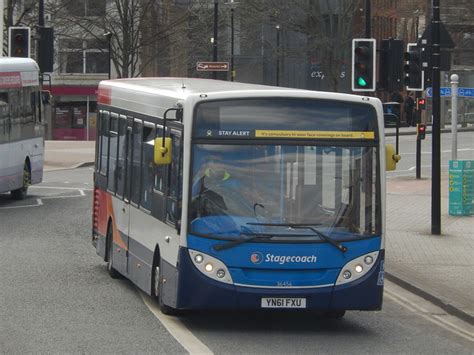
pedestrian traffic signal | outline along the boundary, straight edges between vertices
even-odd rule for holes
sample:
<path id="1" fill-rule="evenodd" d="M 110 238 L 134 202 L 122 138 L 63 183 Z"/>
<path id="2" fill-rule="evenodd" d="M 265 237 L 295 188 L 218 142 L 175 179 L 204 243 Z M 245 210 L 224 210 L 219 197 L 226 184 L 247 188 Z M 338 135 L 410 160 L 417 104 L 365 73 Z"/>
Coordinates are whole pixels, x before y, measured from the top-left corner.
<path id="1" fill-rule="evenodd" d="M 426 139 L 425 138 L 426 132 L 426 125 L 424 124 L 417 124 L 417 139 L 422 140 Z"/>
<path id="2" fill-rule="evenodd" d="M 364 92 L 375 91 L 375 61 L 376 57 L 375 53 L 376 43 L 375 39 L 353 39 L 352 44 L 352 91 Z"/>
<path id="3" fill-rule="evenodd" d="M 421 55 L 420 48 L 415 44 L 407 44 L 407 52 L 404 53 L 404 59 L 406 63 L 404 67 L 405 76 L 404 80 L 407 90 L 414 91 L 422 91 L 424 86 L 423 79 L 423 74 L 421 62 Z"/>
<path id="4" fill-rule="evenodd" d="M 9 27 L 9 57 L 21 57 L 28 58 L 30 55 L 30 27 Z"/>
<path id="5" fill-rule="evenodd" d="M 424 98 L 417 98 L 417 108 L 418 110 L 422 110 L 425 109 L 426 105 L 426 99 Z"/>

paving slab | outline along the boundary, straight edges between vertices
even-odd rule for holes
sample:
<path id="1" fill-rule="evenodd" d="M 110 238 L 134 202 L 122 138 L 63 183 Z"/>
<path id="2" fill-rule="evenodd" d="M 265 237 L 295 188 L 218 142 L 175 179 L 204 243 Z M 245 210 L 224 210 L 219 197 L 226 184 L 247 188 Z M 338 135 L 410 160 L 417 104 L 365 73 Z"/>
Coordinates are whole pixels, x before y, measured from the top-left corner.
<path id="1" fill-rule="evenodd" d="M 447 177 L 443 176 L 441 182 L 441 235 L 431 235 L 431 180 L 427 179 L 418 180 L 411 177 L 389 179 L 387 183 L 387 212 L 386 265 L 387 273 L 400 281 L 431 296 L 431 301 L 435 300 L 444 305 L 463 319 L 472 323 L 474 319 L 474 278 L 472 274 L 474 270 L 474 216 L 450 216 L 448 212 L 448 184 Z"/>

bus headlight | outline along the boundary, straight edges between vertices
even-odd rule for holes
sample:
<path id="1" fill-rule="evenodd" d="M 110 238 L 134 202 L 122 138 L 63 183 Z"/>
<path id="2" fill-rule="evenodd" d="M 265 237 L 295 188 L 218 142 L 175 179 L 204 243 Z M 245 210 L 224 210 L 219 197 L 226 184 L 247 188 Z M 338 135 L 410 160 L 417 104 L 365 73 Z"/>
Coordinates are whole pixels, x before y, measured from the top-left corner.
<path id="1" fill-rule="evenodd" d="M 359 257 L 352 260 L 343 266 L 335 284 L 338 285 L 345 284 L 356 280 L 367 274 L 372 268 L 374 264 L 374 260 L 376 260 L 378 256 L 379 252 L 377 251 Z"/>
<path id="2" fill-rule="evenodd" d="M 189 249 L 189 253 L 190 257 L 193 262 L 194 266 L 203 274 L 217 281 L 226 283 L 233 284 L 232 278 L 226 266 L 223 262 L 216 258 L 211 256 L 204 253 Z"/>

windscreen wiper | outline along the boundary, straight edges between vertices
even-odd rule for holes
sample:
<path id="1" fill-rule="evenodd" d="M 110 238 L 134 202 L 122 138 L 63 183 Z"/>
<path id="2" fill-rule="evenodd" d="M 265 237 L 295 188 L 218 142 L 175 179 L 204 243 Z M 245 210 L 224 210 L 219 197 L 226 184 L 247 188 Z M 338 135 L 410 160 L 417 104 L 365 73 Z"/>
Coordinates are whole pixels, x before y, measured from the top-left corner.
<path id="1" fill-rule="evenodd" d="M 308 223 L 304 224 L 288 223 L 255 223 L 249 222 L 248 225 L 266 226 L 283 227 L 287 227 L 295 229 L 307 229 L 312 231 L 318 236 L 342 252 L 346 252 L 348 249 L 347 247 L 334 240 L 325 234 L 313 227 L 313 226 L 320 225 L 320 223 L 316 223 L 312 224 Z"/>
<path id="2" fill-rule="evenodd" d="M 228 242 L 221 244 L 215 244 L 213 247 L 214 250 L 219 251 L 225 250 L 253 240 L 268 240 L 274 237 L 273 235 L 270 235 L 262 233 L 248 233 L 244 232 L 246 233 L 242 233 L 242 236 L 238 238 Z"/>

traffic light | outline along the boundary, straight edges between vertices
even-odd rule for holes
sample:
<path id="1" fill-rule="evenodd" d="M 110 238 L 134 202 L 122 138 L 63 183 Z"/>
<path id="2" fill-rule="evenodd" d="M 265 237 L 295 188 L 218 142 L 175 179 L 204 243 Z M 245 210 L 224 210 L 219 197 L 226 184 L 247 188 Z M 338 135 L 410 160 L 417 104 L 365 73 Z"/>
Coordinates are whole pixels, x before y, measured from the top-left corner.
<path id="1" fill-rule="evenodd" d="M 426 125 L 424 124 L 417 124 L 417 139 L 422 140 L 426 139 L 425 138 L 426 132 Z"/>
<path id="2" fill-rule="evenodd" d="M 379 68 L 379 72 L 378 79 L 379 77 L 378 88 L 383 89 L 390 92 L 397 91 L 397 92 L 402 91 L 404 74 L 403 68 L 404 64 L 403 60 L 404 56 L 404 45 L 403 40 L 389 38 L 391 39 L 382 39 L 380 47 Z"/>
<path id="3" fill-rule="evenodd" d="M 39 37 L 39 41 L 37 61 L 39 66 L 42 73 L 49 72 L 53 72 L 54 58 L 54 31 L 52 27 L 39 27 L 38 30 Z"/>
<path id="4" fill-rule="evenodd" d="M 423 74 L 421 62 L 421 55 L 420 48 L 415 44 L 407 44 L 407 52 L 404 53 L 404 59 L 406 63 L 404 67 L 405 76 L 404 80 L 407 90 L 414 91 L 422 91 L 424 86 L 423 79 Z"/>
<path id="5" fill-rule="evenodd" d="M 418 110 L 422 110 L 425 109 L 426 105 L 426 99 L 424 98 L 417 98 L 417 108 Z"/>
<path id="6" fill-rule="evenodd" d="M 375 56 L 376 43 L 375 39 L 353 39 L 352 44 L 352 91 L 366 92 L 375 91 L 375 64 L 376 54 Z"/>
<path id="7" fill-rule="evenodd" d="M 28 58 L 30 55 L 30 27 L 9 27 L 9 57 L 21 57 Z"/>

